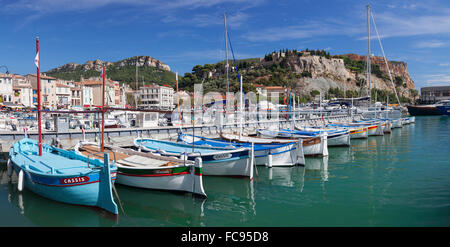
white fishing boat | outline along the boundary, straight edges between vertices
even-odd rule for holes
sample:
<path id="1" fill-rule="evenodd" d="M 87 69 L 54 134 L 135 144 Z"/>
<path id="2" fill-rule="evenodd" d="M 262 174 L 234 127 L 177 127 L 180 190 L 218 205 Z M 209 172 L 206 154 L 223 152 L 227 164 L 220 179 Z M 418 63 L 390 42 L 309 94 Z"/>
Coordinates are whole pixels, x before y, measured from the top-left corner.
<path id="1" fill-rule="evenodd" d="M 293 166 L 297 164 L 304 165 L 304 158 L 301 145 L 299 142 L 283 143 L 263 143 L 247 142 L 229 141 L 222 139 L 214 139 L 186 134 L 179 134 L 179 140 L 185 143 L 198 145 L 202 146 L 229 149 L 233 149 L 245 147 L 249 148 L 253 146 L 254 151 L 255 165 L 264 165 L 269 167 L 276 166 Z"/>
<path id="2" fill-rule="evenodd" d="M 342 128 L 312 127 L 296 127 L 295 126 L 296 130 L 302 131 L 311 132 L 313 133 L 318 131 L 321 132 L 327 132 L 327 143 L 328 147 L 337 146 L 350 146 L 350 131 L 346 129 Z"/>
<path id="3" fill-rule="evenodd" d="M 289 133 L 289 132 L 277 130 L 258 130 L 258 136 L 266 138 L 271 138 L 282 141 L 282 140 L 289 141 L 302 139 L 302 143 L 303 151 L 304 156 L 315 156 L 320 155 L 327 156 L 328 154 L 327 133 L 322 133 L 315 136 L 302 135 Z"/>
<path id="4" fill-rule="evenodd" d="M 148 189 L 191 192 L 202 196 L 206 196 L 203 186 L 202 175 L 202 162 L 201 158 L 195 160 L 195 162 L 188 160 L 183 160 L 173 157 L 167 157 L 150 153 L 145 153 L 109 145 L 104 147 L 105 152 L 110 152 L 114 154 L 109 156 L 112 162 L 117 166 L 117 178 L 116 183 L 129 186 Z M 77 153 L 86 157 L 90 157 L 100 159 L 103 163 L 103 156 L 101 156 L 100 147 L 99 143 L 80 141 L 74 148 Z"/>
<path id="5" fill-rule="evenodd" d="M 244 176 L 253 179 L 253 154 L 251 149 L 247 148 L 238 148 L 231 150 L 225 150 L 221 148 L 199 146 L 195 145 L 188 145 L 188 144 L 144 138 L 135 138 L 134 143 L 135 147 L 143 151 L 157 153 L 166 156 L 178 157 L 182 159 L 193 160 L 198 157 L 201 157 L 203 162 L 203 175 L 230 176 Z"/>

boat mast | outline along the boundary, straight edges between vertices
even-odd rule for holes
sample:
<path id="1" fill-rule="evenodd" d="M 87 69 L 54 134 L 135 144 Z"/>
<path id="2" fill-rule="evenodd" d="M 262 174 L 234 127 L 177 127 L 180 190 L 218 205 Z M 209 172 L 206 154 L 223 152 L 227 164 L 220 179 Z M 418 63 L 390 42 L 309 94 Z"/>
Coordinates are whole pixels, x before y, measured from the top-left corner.
<path id="1" fill-rule="evenodd" d="M 137 94 L 138 90 L 138 56 L 136 59 L 136 76 L 135 83 L 136 87 L 135 102 L 135 107 L 137 110 L 137 102 L 138 92 Z"/>
<path id="2" fill-rule="evenodd" d="M 244 112 L 243 105 L 243 90 L 242 75 L 240 78 L 240 117 L 240 126 L 239 137 L 241 138 L 243 130 L 243 116 Z M 245 115 L 244 116 L 245 118 Z"/>
<path id="3" fill-rule="evenodd" d="M 225 46 L 226 64 L 226 80 L 227 86 L 226 85 L 227 94 L 229 91 L 229 68 L 228 55 L 228 51 L 227 30 L 226 19 L 226 15 L 224 12 L 224 19 L 225 37 Z"/>
<path id="4" fill-rule="evenodd" d="M 37 90 L 38 110 L 38 131 L 39 139 L 38 144 L 39 152 L 39 156 L 42 156 L 42 140 L 41 121 L 41 109 L 42 111 L 41 100 L 40 81 L 40 64 L 39 45 L 39 37 L 37 37 L 36 40 L 36 45 L 37 69 Z M 36 64 L 36 60 L 35 58 L 35 62 Z"/>
<path id="5" fill-rule="evenodd" d="M 105 72 L 105 65 L 103 65 L 102 72 L 103 81 L 102 90 L 102 130 L 101 137 L 102 135 L 101 142 L 101 152 L 104 152 L 104 124 L 105 110 L 104 106 L 105 106 Z"/>
<path id="6" fill-rule="evenodd" d="M 367 64 L 367 76 L 368 90 L 369 102 L 369 106 L 371 103 L 371 60 L 370 41 L 370 6 L 368 3 L 367 8 L 367 20 L 368 38 L 368 45 Z"/>
<path id="7" fill-rule="evenodd" d="M 177 102 L 177 106 L 178 118 L 180 124 L 181 122 L 180 108 L 179 101 L 178 85 L 178 72 L 176 72 L 176 92 Z M 181 127 L 181 124 L 180 125 Z"/>

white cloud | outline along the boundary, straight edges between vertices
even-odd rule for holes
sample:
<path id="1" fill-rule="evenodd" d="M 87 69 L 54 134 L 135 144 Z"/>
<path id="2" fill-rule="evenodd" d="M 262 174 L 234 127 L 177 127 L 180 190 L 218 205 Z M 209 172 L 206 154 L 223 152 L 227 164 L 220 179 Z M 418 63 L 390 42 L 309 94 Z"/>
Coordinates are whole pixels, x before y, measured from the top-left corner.
<path id="1" fill-rule="evenodd" d="M 447 43 L 442 41 L 436 40 L 424 40 L 426 41 L 421 41 L 414 44 L 413 46 L 417 48 L 436 48 L 443 47 L 447 45 Z"/>
<path id="2" fill-rule="evenodd" d="M 426 75 L 426 78 L 429 78 L 425 80 L 425 84 L 428 86 L 447 85 L 449 85 L 450 83 L 450 75 L 444 74 L 434 74 L 430 75 Z"/>
<path id="3" fill-rule="evenodd" d="M 274 42 L 284 40 L 303 39 L 321 36 L 340 35 L 352 35 L 361 32 L 361 26 L 345 25 L 338 25 L 333 21 L 329 20 L 325 22 L 319 21 L 311 21 L 308 23 L 300 25 L 293 25 L 289 26 L 277 27 L 268 28 L 264 30 L 253 31 L 248 33 L 244 36 L 247 40 L 255 42 L 257 41 L 266 42 Z"/>

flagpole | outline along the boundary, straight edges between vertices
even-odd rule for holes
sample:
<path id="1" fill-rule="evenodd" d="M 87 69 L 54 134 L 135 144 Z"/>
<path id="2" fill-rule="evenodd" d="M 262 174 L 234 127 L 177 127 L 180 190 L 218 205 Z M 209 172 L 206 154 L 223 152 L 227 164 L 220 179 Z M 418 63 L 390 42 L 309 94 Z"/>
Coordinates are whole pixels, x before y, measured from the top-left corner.
<path id="1" fill-rule="evenodd" d="M 38 110 L 38 131 L 39 139 L 38 144 L 39 152 L 39 156 L 42 156 L 42 141 L 41 122 L 41 101 L 40 82 L 40 64 L 39 45 L 39 37 L 37 37 L 36 40 L 36 53 L 35 64 L 36 62 L 36 57 L 37 59 L 37 65 L 36 63 L 37 69 L 37 90 Z"/>
<path id="2" fill-rule="evenodd" d="M 101 147 L 101 152 L 104 152 L 104 124 L 105 108 L 104 110 L 105 102 L 104 103 L 105 95 L 105 65 L 103 65 L 102 72 L 103 81 L 102 98 L 102 130 Z"/>

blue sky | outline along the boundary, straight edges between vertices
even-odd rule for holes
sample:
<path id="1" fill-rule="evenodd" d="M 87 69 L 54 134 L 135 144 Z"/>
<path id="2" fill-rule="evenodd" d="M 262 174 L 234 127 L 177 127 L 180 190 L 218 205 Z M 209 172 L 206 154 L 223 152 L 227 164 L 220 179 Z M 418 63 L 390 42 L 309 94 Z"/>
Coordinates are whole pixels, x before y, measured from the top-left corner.
<path id="1" fill-rule="evenodd" d="M 332 54 L 355 53 L 365 55 L 367 51 L 366 6 L 370 2 L 377 27 L 388 59 L 406 62 L 417 89 L 426 86 L 450 84 L 450 4 L 446 1 L 413 1 L 391 0 L 365 1 L 337 0 L 307 0 L 285 1 L 257 0 L 250 1 L 238 0 L 188 0 L 182 1 L 146 0 L 0 0 L 0 65 L 6 65 L 11 73 L 23 74 L 34 73 L 35 37 L 40 36 L 41 72 L 70 62 L 81 63 L 91 60 L 115 61 L 138 55 L 148 55 L 161 60 L 180 74 L 190 71 L 196 64 L 215 63 L 225 58 L 223 16 L 226 12 L 229 32 L 236 58 L 262 57 L 272 51 L 286 48 L 301 50 L 306 48 L 327 50 Z M 372 54 L 382 56 L 377 39 L 372 39 Z M 372 24 L 372 37 L 376 37 Z M 5 72 L 3 67 L 0 72 Z"/>

